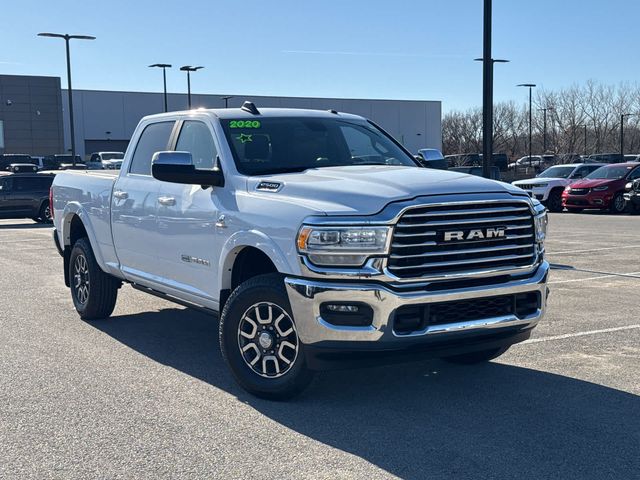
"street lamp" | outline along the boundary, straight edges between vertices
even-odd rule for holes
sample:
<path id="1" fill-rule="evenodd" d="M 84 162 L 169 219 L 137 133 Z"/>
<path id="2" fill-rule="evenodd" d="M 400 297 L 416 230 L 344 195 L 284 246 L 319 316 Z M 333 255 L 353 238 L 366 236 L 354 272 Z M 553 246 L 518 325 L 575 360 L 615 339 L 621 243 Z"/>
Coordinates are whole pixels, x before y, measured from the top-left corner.
<path id="1" fill-rule="evenodd" d="M 539 111 L 543 111 L 543 153 L 546 153 L 547 149 L 547 111 L 554 111 L 554 107 L 544 107 L 546 108 L 541 108 L 537 110 Z"/>
<path id="2" fill-rule="evenodd" d="M 164 100 L 164 111 L 166 112 L 168 111 L 167 94 L 166 72 L 166 68 L 170 68 L 173 66 L 170 64 L 157 63 L 155 64 L 149 65 L 149 68 L 158 67 L 158 68 L 162 68 L 163 72 Z"/>
<path id="3" fill-rule="evenodd" d="M 576 127 L 582 127 L 584 130 L 584 156 L 588 155 L 587 154 L 587 125 L 585 124 L 579 124 L 581 125 L 576 125 Z"/>
<path id="4" fill-rule="evenodd" d="M 483 62 L 483 177 L 490 178 L 491 174 L 490 169 L 490 163 L 492 159 L 493 115 L 493 64 L 497 62 L 502 63 L 509 62 L 506 60 L 501 60 L 493 59 L 491 51 L 492 31 L 492 0 L 484 0 L 483 19 L 483 58 L 474 60 Z"/>
<path id="5" fill-rule="evenodd" d="M 72 163 L 74 167 L 76 166 L 75 145 L 75 137 L 73 113 L 72 92 L 71 70 L 70 59 L 70 47 L 69 43 L 71 39 L 84 40 L 95 40 L 96 37 L 87 35 L 74 35 L 43 32 L 36 35 L 43 37 L 61 38 L 65 40 L 68 88 L 69 120 L 70 118 L 70 133 L 71 145 Z"/>
<path id="6" fill-rule="evenodd" d="M 225 103 L 225 107 L 223 108 L 227 109 L 228 107 L 228 100 L 235 97 L 231 96 L 224 96 L 220 98 L 223 99 Z"/>
<path id="7" fill-rule="evenodd" d="M 620 149 L 621 161 L 625 160 L 624 159 L 624 117 L 635 116 L 639 114 L 629 113 L 622 113 L 620 119 Z"/>
<path id="8" fill-rule="evenodd" d="M 490 166 L 492 165 L 493 147 L 493 71 L 494 73 L 493 64 L 498 63 L 508 63 L 510 60 L 500 59 L 491 59 L 485 63 L 489 65 L 488 72 L 488 85 L 484 84 L 485 68 L 484 58 L 477 58 L 473 60 L 483 62 L 483 165 L 483 177 L 487 178 L 491 178 Z"/>
<path id="9" fill-rule="evenodd" d="M 528 83 L 526 84 L 518 84 L 517 87 L 525 87 L 529 88 L 529 167 L 532 168 L 532 88 L 534 88 L 537 86 L 534 84 Z"/>
<path id="10" fill-rule="evenodd" d="M 191 109 L 191 97 L 190 76 L 190 72 L 194 72 L 205 67 L 199 66 L 195 67 L 186 65 L 187 66 L 184 66 L 180 67 L 180 71 L 186 71 L 187 73 L 188 98 L 188 109 Z"/>

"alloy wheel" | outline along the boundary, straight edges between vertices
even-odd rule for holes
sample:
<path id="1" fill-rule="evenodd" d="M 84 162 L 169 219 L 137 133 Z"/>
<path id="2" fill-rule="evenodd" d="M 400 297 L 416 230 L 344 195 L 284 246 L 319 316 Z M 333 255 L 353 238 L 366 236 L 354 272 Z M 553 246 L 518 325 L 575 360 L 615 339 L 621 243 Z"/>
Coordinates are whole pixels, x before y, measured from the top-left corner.
<path id="1" fill-rule="evenodd" d="M 86 304 L 89 297 L 89 291 L 90 285 L 88 264 L 84 255 L 78 255 L 75 260 L 74 265 L 74 291 L 77 301 L 82 305 Z"/>
<path id="2" fill-rule="evenodd" d="M 284 308 L 276 304 L 268 302 L 261 302 L 253 305 L 244 312 L 238 326 L 238 345 L 242 356 L 246 364 L 254 373 L 267 378 L 277 378 L 287 373 L 295 363 L 299 352 L 299 341 L 294 322 Z"/>

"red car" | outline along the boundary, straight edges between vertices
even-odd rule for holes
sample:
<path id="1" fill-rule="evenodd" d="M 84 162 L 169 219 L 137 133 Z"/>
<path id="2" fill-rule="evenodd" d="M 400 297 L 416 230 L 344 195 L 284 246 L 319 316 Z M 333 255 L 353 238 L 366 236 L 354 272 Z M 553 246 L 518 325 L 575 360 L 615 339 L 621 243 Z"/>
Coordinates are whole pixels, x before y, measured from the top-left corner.
<path id="1" fill-rule="evenodd" d="M 585 209 L 597 209 L 601 210 L 608 209 L 615 213 L 622 213 L 625 209 L 625 200 L 623 196 L 626 183 L 634 179 L 640 178 L 640 163 L 622 163 L 606 165 L 596 170 L 584 178 L 566 187 L 562 195 L 562 205 L 570 212 L 579 212 Z"/>

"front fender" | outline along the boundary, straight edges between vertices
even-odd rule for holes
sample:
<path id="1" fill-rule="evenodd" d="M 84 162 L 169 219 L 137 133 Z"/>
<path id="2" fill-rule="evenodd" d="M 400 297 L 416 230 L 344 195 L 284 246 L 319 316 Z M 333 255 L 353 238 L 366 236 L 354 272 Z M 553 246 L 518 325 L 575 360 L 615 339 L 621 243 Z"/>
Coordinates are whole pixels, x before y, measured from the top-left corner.
<path id="1" fill-rule="evenodd" d="M 277 243 L 264 233 L 256 230 L 235 232 L 225 243 L 221 251 L 218 268 L 219 282 L 221 289 L 231 289 L 231 275 L 234 262 L 237 255 L 244 247 L 253 247 L 263 252 L 274 264 L 278 272 L 286 274 L 299 274 L 299 268 L 296 268 L 297 262 L 297 255 L 294 249 L 287 254 L 280 247 Z"/>

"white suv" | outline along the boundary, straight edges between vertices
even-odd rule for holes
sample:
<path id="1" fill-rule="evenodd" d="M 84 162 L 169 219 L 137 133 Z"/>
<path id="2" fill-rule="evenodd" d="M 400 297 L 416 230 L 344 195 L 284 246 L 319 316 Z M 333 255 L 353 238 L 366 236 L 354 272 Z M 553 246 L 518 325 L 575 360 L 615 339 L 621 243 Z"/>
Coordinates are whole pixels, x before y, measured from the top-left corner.
<path id="1" fill-rule="evenodd" d="M 592 172 L 606 164 L 598 163 L 591 163 L 587 164 L 574 164 L 556 165 L 549 168 L 538 174 L 535 178 L 515 181 L 512 184 L 523 189 L 532 197 L 540 201 L 552 212 L 560 212 L 563 210 L 562 203 L 562 193 L 565 187 L 576 181 L 585 177 Z"/>

